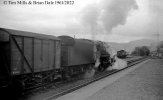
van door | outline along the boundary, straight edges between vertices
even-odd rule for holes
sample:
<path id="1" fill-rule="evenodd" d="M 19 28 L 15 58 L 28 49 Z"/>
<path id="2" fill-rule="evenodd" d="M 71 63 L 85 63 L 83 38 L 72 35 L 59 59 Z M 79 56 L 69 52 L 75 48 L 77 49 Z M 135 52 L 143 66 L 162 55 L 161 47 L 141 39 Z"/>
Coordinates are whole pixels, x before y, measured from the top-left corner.
<path id="1" fill-rule="evenodd" d="M 1 79 L 8 76 L 9 74 L 9 69 L 8 71 L 9 67 L 8 65 L 10 65 L 6 62 L 8 62 L 7 55 L 7 49 L 6 49 L 8 42 L 4 42 L 0 41 L 0 79 Z"/>

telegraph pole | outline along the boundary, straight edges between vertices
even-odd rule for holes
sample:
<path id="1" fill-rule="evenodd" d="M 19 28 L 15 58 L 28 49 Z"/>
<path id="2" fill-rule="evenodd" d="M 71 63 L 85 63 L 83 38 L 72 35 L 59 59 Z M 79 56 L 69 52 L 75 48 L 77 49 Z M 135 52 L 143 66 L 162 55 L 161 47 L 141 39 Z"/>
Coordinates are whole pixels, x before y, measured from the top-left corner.
<path id="1" fill-rule="evenodd" d="M 159 35 L 160 37 L 159 30 L 159 16 L 157 19 L 157 29 L 158 29 L 156 34 L 157 38 L 157 55 L 159 56 L 160 49 L 159 48 Z"/>
<path id="2" fill-rule="evenodd" d="M 158 41 L 157 47 L 157 51 L 159 57 L 160 53 L 159 55 L 160 51 L 159 41 L 160 43 L 159 38 L 160 34 L 159 33 L 159 18 L 161 17 L 158 17 L 157 20 L 157 24 L 158 28 L 156 29 L 158 29 L 157 36 L 157 43 Z"/>
<path id="3" fill-rule="evenodd" d="M 160 52 L 159 45 L 159 37 L 160 35 L 158 31 L 157 36 L 157 52 L 159 57 L 159 50 Z"/>

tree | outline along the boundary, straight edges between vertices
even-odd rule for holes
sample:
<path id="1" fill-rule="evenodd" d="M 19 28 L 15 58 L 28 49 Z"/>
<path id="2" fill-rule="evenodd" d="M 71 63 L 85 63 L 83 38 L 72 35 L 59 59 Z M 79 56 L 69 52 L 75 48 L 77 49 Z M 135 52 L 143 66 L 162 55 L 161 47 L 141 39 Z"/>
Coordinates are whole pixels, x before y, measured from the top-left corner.
<path id="1" fill-rule="evenodd" d="M 150 51 L 148 47 L 146 46 L 144 46 L 141 48 L 142 56 L 148 56 L 150 53 Z"/>
<path id="2" fill-rule="evenodd" d="M 148 47 L 147 46 L 143 46 L 141 47 L 135 47 L 134 51 L 132 53 L 133 55 L 142 56 L 148 56 L 150 53 L 150 51 Z"/>
<path id="3" fill-rule="evenodd" d="M 163 41 L 161 41 L 159 45 L 160 48 L 163 48 Z"/>

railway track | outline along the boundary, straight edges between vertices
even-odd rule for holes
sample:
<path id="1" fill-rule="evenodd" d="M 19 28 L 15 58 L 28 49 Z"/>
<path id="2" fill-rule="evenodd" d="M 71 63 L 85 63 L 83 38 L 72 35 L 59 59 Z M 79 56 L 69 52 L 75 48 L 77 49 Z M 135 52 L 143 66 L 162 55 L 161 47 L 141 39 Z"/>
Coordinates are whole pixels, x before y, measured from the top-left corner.
<path id="1" fill-rule="evenodd" d="M 51 82 L 43 84 L 41 84 L 41 83 L 29 88 L 26 89 L 22 92 L 25 94 L 29 94 L 32 90 L 37 89 L 39 89 L 43 87 L 47 87 L 51 85 L 53 85 L 58 86 L 56 85 L 67 83 L 67 79 L 64 83 L 64 81 L 60 82 L 61 81 L 57 82 L 53 82 L 56 84 L 51 84 Z M 132 58 L 128 59 L 123 59 L 126 60 L 128 64 L 132 64 L 131 63 L 141 59 L 143 58 L 139 57 L 137 58 L 130 59 Z M 103 73 L 96 74 L 95 78 L 96 76 L 100 76 L 102 74 L 107 74 L 105 73 L 101 72 Z M 72 81 L 76 79 L 77 78 L 74 78 L 70 80 L 68 81 Z M 114 71 L 112 72 L 113 71 L 109 72 L 106 73 L 113 73 Z M 114 72 L 118 72 L 118 70 L 117 70 Z"/>
<path id="2" fill-rule="evenodd" d="M 80 78 L 76 77 L 69 80 L 61 81 L 63 82 L 57 82 L 48 84 L 44 84 L 46 85 L 40 87 L 39 85 L 37 88 L 36 88 L 32 90 L 25 92 L 25 95 L 22 97 L 20 97 L 20 100 L 27 100 L 25 99 L 30 100 L 27 98 L 30 98 L 36 95 L 38 95 L 38 99 L 40 95 L 45 94 L 44 99 L 42 98 L 39 99 L 47 100 L 51 100 L 59 97 L 76 90 L 85 86 L 99 80 L 108 76 L 116 73 L 123 70 L 127 69 L 127 68 L 137 64 L 147 59 L 148 58 L 142 58 L 138 57 L 138 58 L 127 59 L 127 64 L 128 66 L 122 69 L 118 70 L 113 70 L 109 71 L 101 72 L 96 73 L 93 77 L 84 79 L 82 78 Z M 49 96 L 49 91 L 53 91 L 53 94 L 52 92 Z"/>
<path id="3" fill-rule="evenodd" d="M 55 99 L 66 94 L 76 90 L 85 86 L 101 79 L 116 73 L 121 71 L 127 69 L 127 68 L 137 64 L 149 58 L 138 58 L 136 59 L 128 60 L 127 62 L 128 66 L 122 69 L 118 70 L 107 71 L 103 73 L 99 73 L 95 74 L 95 76 L 91 78 L 87 79 L 83 79 L 76 82 L 71 82 L 70 84 L 72 85 L 69 85 L 66 87 L 65 88 L 61 86 L 62 87 L 61 89 L 57 88 L 59 89 L 56 89 L 56 91 L 53 95 L 49 96 L 42 100 L 50 100 Z"/>

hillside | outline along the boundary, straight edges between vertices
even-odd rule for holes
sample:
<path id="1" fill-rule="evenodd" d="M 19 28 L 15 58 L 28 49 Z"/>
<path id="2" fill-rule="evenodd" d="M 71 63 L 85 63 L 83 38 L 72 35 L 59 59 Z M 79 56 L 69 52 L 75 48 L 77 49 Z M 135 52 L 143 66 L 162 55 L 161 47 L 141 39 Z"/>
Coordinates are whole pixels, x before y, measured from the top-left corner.
<path id="1" fill-rule="evenodd" d="M 147 46 L 152 50 L 154 50 L 156 47 L 156 42 L 154 40 L 144 39 L 140 39 L 142 40 L 137 40 L 126 43 L 122 43 L 108 42 L 109 46 L 110 44 L 112 48 L 113 47 L 116 51 L 124 49 L 123 50 L 129 51 L 127 52 L 132 52 L 133 51 L 135 47 L 143 46 Z"/>

